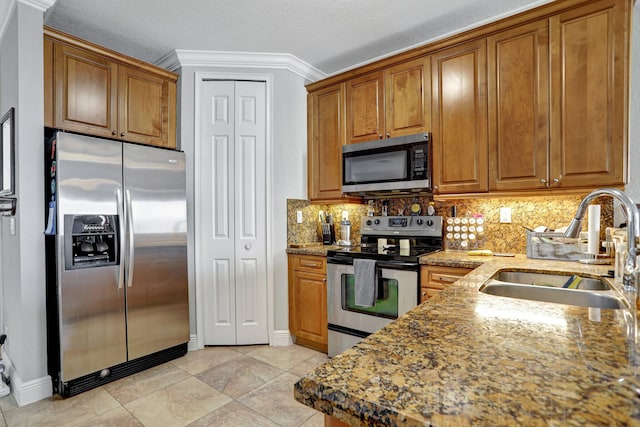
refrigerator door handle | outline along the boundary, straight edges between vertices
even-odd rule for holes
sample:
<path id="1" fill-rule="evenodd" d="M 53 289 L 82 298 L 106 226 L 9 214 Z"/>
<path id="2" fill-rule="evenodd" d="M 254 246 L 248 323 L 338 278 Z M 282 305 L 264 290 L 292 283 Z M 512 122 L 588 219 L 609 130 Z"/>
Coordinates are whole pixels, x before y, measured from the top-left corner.
<path id="1" fill-rule="evenodd" d="M 126 206 L 127 218 L 128 246 L 128 262 L 127 283 L 127 287 L 131 288 L 133 284 L 134 264 L 134 234 L 132 216 L 132 210 L 131 197 L 130 190 L 126 190 L 125 192 Z"/>
<path id="2" fill-rule="evenodd" d="M 115 192 L 116 198 L 118 219 L 119 237 L 119 257 L 118 282 L 118 289 L 122 289 L 124 282 L 124 252 L 125 248 L 124 237 L 124 228 L 125 220 L 124 218 L 122 194 L 121 190 L 118 188 Z"/>

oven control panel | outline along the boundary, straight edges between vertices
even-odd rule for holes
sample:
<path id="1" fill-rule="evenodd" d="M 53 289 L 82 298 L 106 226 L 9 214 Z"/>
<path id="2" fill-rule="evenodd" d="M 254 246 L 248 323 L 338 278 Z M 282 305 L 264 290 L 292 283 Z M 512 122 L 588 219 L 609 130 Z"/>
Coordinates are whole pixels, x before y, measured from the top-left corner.
<path id="1" fill-rule="evenodd" d="M 410 236 L 418 236 L 441 237 L 443 228 L 443 220 L 441 216 L 366 216 L 361 219 L 361 235 L 373 234 L 382 235 L 387 234 L 391 236 L 397 235 Z"/>

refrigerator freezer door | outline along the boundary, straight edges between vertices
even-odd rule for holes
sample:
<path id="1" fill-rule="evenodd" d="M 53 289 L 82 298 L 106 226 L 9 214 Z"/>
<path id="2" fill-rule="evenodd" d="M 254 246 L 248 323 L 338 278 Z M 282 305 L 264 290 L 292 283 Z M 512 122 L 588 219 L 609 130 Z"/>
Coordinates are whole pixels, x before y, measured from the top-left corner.
<path id="1" fill-rule="evenodd" d="M 126 221 L 127 251 L 125 258 L 127 302 L 128 351 L 130 360 L 156 352 L 189 341 L 189 322 L 187 264 L 185 168 L 184 153 L 124 143 L 123 154 Z"/>
<path id="2" fill-rule="evenodd" d="M 93 268 L 65 270 L 65 235 L 73 230 L 65 230 L 64 215 L 118 215 L 117 194 L 122 184 L 122 152 L 121 143 L 65 133 L 57 133 L 58 233 L 56 237 L 59 320 L 60 336 L 61 380 L 65 382 L 127 361 L 124 287 L 119 289 L 119 265 L 100 266 Z"/>

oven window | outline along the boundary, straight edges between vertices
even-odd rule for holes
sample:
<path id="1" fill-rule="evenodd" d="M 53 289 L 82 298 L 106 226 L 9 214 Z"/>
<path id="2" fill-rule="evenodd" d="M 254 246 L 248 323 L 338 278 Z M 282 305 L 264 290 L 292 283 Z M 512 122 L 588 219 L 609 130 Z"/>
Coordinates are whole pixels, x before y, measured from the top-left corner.
<path id="1" fill-rule="evenodd" d="M 398 281 L 395 279 L 380 278 L 378 285 L 378 297 L 373 307 L 364 307 L 355 304 L 355 276 L 352 274 L 342 274 L 341 284 L 342 292 L 342 309 L 344 310 L 393 319 L 398 318 Z"/>

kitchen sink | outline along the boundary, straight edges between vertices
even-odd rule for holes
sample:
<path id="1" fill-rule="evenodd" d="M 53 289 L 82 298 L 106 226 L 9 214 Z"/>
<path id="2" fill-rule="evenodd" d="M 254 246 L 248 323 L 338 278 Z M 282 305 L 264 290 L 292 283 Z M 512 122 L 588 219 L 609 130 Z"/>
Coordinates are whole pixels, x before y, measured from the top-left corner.
<path id="1" fill-rule="evenodd" d="M 491 278 L 498 281 L 519 284 L 541 286 L 562 288 L 569 278 L 576 276 L 550 273 L 533 272 L 513 271 L 506 270 L 496 274 Z M 576 289 L 587 290 L 611 290 L 610 286 L 605 280 L 597 278 L 592 278 L 582 277 L 576 288 Z"/>
<path id="2" fill-rule="evenodd" d="M 558 274 L 514 271 L 501 271 L 488 280 L 479 290 L 485 294 L 529 300 L 587 307 L 611 309 L 621 309 L 628 308 L 627 302 L 612 289 L 608 281 L 604 279 L 582 277 L 575 289 L 562 287 L 570 278 L 575 276 Z"/>

